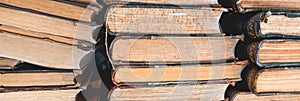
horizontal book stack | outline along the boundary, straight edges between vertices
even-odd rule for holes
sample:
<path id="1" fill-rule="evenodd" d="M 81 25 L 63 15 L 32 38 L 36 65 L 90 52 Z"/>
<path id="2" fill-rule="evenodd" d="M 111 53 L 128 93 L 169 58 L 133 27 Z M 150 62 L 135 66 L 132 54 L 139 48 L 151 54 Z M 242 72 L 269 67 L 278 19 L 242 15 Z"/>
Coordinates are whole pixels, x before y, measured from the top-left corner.
<path id="1" fill-rule="evenodd" d="M 103 34 L 107 35 L 102 37 L 101 45 L 107 49 L 101 51 L 106 54 L 112 66 L 112 76 L 111 74 L 112 81 L 115 85 L 111 90 L 107 100 L 211 100 L 215 101 L 226 100 L 299 100 L 298 89 L 299 82 L 297 81 L 300 75 L 297 75 L 299 62 L 298 46 L 299 14 L 297 13 L 299 1 L 265 0 L 242 0 L 238 1 L 234 0 L 206 0 L 190 0 L 186 1 L 172 0 L 157 0 L 153 1 L 135 0 L 107 0 L 108 5 L 106 11 Z"/>
<path id="2" fill-rule="evenodd" d="M 129 1 L 127 2 L 111 0 L 110 5 L 107 10 L 105 27 L 106 29 L 106 51 L 113 68 L 112 80 L 116 86 L 112 90 L 109 96 L 108 100 L 196 100 L 224 100 L 224 96 L 227 86 L 241 80 L 241 73 L 248 63 L 244 56 L 240 56 L 241 52 L 245 52 L 245 43 L 241 41 L 242 37 L 240 29 L 231 30 L 226 26 L 231 19 L 231 14 L 228 9 L 222 7 L 216 2 L 196 1 L 201 2 L 200 7 L 195 6 L 185 1 L 178 1 L 181 6 L 167 4 L 172 2 L 157 1 L 149 3 L 141 1 L 133 2 Z M 235 18 L 240 15 L 234 15 Z M 240 23 L 236 20 L 236 24 Z"/>
<path id="3" fill-rule="evenodd" d="M 226 100 L 265 100 L 269 101 L 278 100 L 299 100 L 300 67 L 300 40 L 299 27 L 300 17 L 299 13 L 300 7 L 300 2 L 295 0 L 286 1 L 278 0 L 148 0 L 47 0 L 40 1 L 27 0 L 1 0 L 0 6 L 0 101 L 13 100 L 19 101 L 26 100 L 68 100 L 153 100 L 211 100 L 215 101 Z M 89 83 L 80 83 L 85 81 Z"/>
<path id="4" fill-rule="evenodd" d="M 75 96 L 81 91 L 76 77 L 82 74 L 82 70 L 88 64 L 93 53 L 93 48 L 97 41 L 95 40 L 98 34 L 93 34 L 94 29 L 98 26 L 92 19 L 93 15 L 98 12 L 99 5 L 94 1 L 90 0 L 59 0 L 55 1 L 51 0 L 1 0 L 0 3 L 0 71 L 0 101 L 16 101 L 29 100 L 42 101 L 62 100 L 70 101 L 75 100 Z"/>
<path id="5" fill-rule="evenodd" d="M 272 6 L 265 8 L 255 8 L 257 13 L 247 22 L 245 30 L 246 30 L 245 35 L 249 39 L 251 40 L 248 50 L 249 59 L 252 61 L 251 65 L 248 65 L 249 69 L 245 70 L 244 76 L 245 80 L 241 82 L 234 87 L 233 86 L 229 86 L 226 94 L 229 100 L 239 101 L 250 100 L 258 101 L 263 100 L 269 101 L 278 100 L 300 100 L 299 89 L 299 65 L 300 61 L 299 52 L 299 34 L 299 25 L 300 19 L 298 13 L 300 9 L 292 5 L 299 3 L 298 1 L 294 1 L 284 2 L 276 1 L 278 7 Z M 261 4 L 257 0 L 258 5 Z M 262 5 L 265 2 L 261 2 Z M 290 5 L 289 7 L 286 5 Z M 297 8 L 290 8 L 295 7 Z"/>
<path id="6" fill-rule="evenodd" d="M 76 76 L 80 74 L 80 70 L 69 70 L 51 69 L 44 67 L 34 65 L 25 63 L 23 63 L 16 66 L 14 67 L 18 69 L 10 70 L 1 70 L 1 74 L 0 82 L 1 88 L 0 99 L 3 100 L 19 101 L 22 100 L 49 100 L 49 101 L 54 99 L 67 100 L 75 100 L 75 97 L 80 90 L 78 85 L 75 79 Z"/>

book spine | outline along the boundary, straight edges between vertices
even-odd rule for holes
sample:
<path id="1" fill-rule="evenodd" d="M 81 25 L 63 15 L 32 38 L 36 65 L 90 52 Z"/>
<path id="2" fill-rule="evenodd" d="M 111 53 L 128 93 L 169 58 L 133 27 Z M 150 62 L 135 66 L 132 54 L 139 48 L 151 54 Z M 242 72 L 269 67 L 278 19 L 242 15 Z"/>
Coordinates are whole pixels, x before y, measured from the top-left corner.
<path id="1" fill-rule="evenodd" d="M 258 94 L 256 91 L 256 82 L 258 75 L 257 75 L 259 72 L 259 68 L 257 66 L 253 65 L 252 69 L 250 70 L 247 76 L 247 83 L 249 88 L 254 94 Z"/>
<path id="2" fill-rule="evenodd" d="M 259 47 L 260 42 L 259 44 L 259 42 L 255 42 L 251 44 L 248 48 L 248 54 L 249 58 L 253 63 L 257 63 L 257 54 Z"/>
<path id="3" fill-rule="evenodd" d="M 260 36 L 260 26 L 259 26 L 262 19 L 262 16 L 265 15 L 265 12 L 260 12 L 262 13 L 259 13 L 255 15 L 251 18 L 250 19 L 247 24 L 247 26 L 245 36 L 248 38 L 254 39 L 258 39 L 262 38 Z"/>
<path id="4" fill-rule="evenodd" d="M 233 85 L 229 85 L 225 91 L 225 95 L 224 98 L 225 96 L 225 101 L 234 101 L 234 99 L 237 95 L 239 93 L 238 89 L 237 91 L 236 89 Z"/>

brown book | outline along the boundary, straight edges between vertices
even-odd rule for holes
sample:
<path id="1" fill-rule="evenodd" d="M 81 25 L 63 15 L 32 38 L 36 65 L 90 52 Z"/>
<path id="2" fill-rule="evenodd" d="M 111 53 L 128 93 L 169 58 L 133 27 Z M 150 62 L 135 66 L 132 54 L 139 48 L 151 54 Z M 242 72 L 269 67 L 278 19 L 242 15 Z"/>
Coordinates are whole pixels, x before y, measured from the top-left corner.
<path id="1" fill-rule="evenodd" d="M 18 70 L 14 71 L 0 71 L 2 72 L 0 75 L 0 86 L 3 87 L 21 87 L 40 86 L 38 87 L 45 86 L 71 86 L 76 84 L 75 79 L 75 77 L 79 74 L 72 72 L 61 71 L 41 70 Z"/>
<path id="2" fill-rule="evenodd" d="M 81 43 L 77 41 L 85 41 L 91 43 L 96 43 L 96 42 L 92 34 L 93 29 L 94 31 L 94 26 L 92 26 L 88 23 L 83 23 L 76 21 L 59 18 L 47 15 L 48 14 L 43 14 L 31 12 L 27 10 L 19 9 L 12 7 L 8 6 L 10 7 L 0 7 L 1 16 L 0 23 L 0 30 L 28 36 L 35 37 L 43 39 L 49 39 L 60 42 L 65 43 L 72 44 L 73 40 L 76 44 Z M 14 0 L 10 0 L 16 3 L 20 3 L 20 5 L 26 4 L 30 3 L 28 1 L 20 2 Z M 31 2 L 37 3 L 41 3 L 43 2 L 36 1 L 32 1 Z M 39 7 L 35 5 L 34 5 L 31 7 Z M 47 4 L 42 4 L 47 6 L 49 5 Z M 57 2 L 55 1 L 48 1 L 51 2 Z M 56 8 L 57 6 L 53 7 L 51 8 Z M 29 6 L 24 5 L 24 6 L 29 7 Z M 46 9 L 45 7 L 41 7 Z M 50 9 L 47 8 L 49 11 Z"/>
<path id="3" fill-rule="evenodd" d="M 257 39 L 262 38 L 300 38 L 300 34 L 299 32 L 300 30 L 299 26 L 300 18 L 297 13 L 287 12 L 262 12 L 253 16 L 248 23 L 247 32 L 248 32 L 247 35 L 251 38 Z"/>
<path id="4" fill-rule="evenodd" d="M 238 92 L 233 94 L 232 97 L 231 97 L 224 101 L 296 101 L 300 99 L 300 95 L 298 94 L 288 94 L 274 95 L 270 95 L 260 96 L 256 95 L 251 92 Z"/>
<path id="5" fill-rule="evenodd" d="M 0 93 L 0 100 L 3 101 L 51 101 L 55 100 L 62 101 L 74 101 L 76 100 L 76 96 L 80 91 L 80 89 L 71 89 L 67 90 L 46 90 L 28 91 L 10 92 L 4 93 Z"/>
<path id="6" fill-rule="evenodd" d="M 152 4 L 169 5 L 182 6 L 200 5 L 208 7 L 217 7 L 221 5 L 222 6 L 228 8 L 233 8 L 233 9 L 238 11 L 242 11 L 245 9 L 251 9 L 270 10 L 299 10 L 300 8 L 300 1 L 296 0 L 290 0 L 286 1 L 282 0 L 183 0 L 185 1 L 179 0 L 106 0 L 108 3 L 113 4 L 121 4 L 119 3 L 128 4 L 132 3 L 143 4 Z"/>
<path id="7" fill-rule="evenodd" d="M 40 2 L 42 1 L 31 1 L 27 0 L 25 1 L 7 0 L 1 0 L 0 3 L 3 4 L 7 5 L 31 10 L 39 12 L 46 13 L 52 15 L 70 19 L 75 20 L 88 22 L 92 22 L 90 18 L 94 12 L 93 10 L 77 5 L 71 4 L 66 3 L 57 1 L 47 0 Z M 80 0 L 76 0 L 78 1 Z"/>
<path id="8" fill-rule="evenodd" d="M 249 89 L 248 89 L 244 87 L 248 87 L 243 84 L 248 82 L 242 82 L 244 83 L 238 82 L 233 86 L 234 85 L 229 85 L 226 90 L 225 93 L 225 101 L 285 101 L 289 100 L 293 101 L 297 101 L 300 97 L 299 93 L 267 93 L 259 94 L 251 92 Z"/>
<path id="9" fill-rule="evenodd" d="M 3 57 L 7 57 L 34 64 L 51 68 L 66 69 L 80 69 L 80 64 L 84 59 L 91 51 L 89 48 L 77 46 L 68 45 L 68 44 L 59 43 L 48 40 L 40 39 L 11 33 L 5 32 L 0 32 L 0 56 Z"/>
<path id="10" fill-rule="evenodd" d="M 1 25 L 0 27 L 0 31 L 4 31 L 17 34 L 21 35 L 28 36 L 35 38 L 41 39 L 45 39 L 53 41 L 60 43 L 68 44 L 69 45 L 82 46 L 84 45 L 80 43 L 76 40 L 71 38 L 61 37 L 62 36 L 57 36 L 49 34 L 48 34 L 32 31 L 19 28 L 8 25 Z"/>
<path id="11" fill-rule="evenodd" d="M 141 63 L 146 64 L 174 64 L 195 63 L 222 63 L 236 60 L 235 53 L 235 48 L 238 43 L 239 38 L 235 37 L 226 37 L 222 36 L 218 37 L 175 37 L 149 36 L 144 37 L 117 37 L 112 43 L 109 50 L 109 55 L 111 62 L 115 65 L 126 64 L 130 63 L 131 64 L 137 64 Z"/>
<path id="12" fill-rule="evenodd" d="M 297 40 L 283 40 L 267 39 L 269 40 L 264 40 L 260 42 L 252 44 L 249 49 L 249 56 L 252 61 L 261 67 L 267 67 L 286 66 L 295 66 L 299 65 L 300 59 L 300 52 L 299 54 L 300 48 L 300 42 Z"/>
<path id="13" fill-rule="evenodd" d="M 170 34 L 181 35 L 200 34 L 204 35 L 205 34 L 218 34 L 223 33 L 220 27 L 219 21 L 224 10 L 226 11 L 228 9 L 218 8 L 194 8 L 194 9 L 170 7 L 169 8 L 165 7 L 157 7 L 153 6 L 145 7 L 117 6 L 113 6 L 108 9 L 107 16 L 107 21 L 106 25 L 108 30 L 110 34 L 125 35 L 129 34 L 132 35 L 144 35 L 153 34 L 166 35 Z"/>
<path id="14" fill-rule="evenodd" d="M 104 0 L 111 4 L 117 4 L 122 3 L 126 4 L 133 3 L 150 4 L 156 4 L 171 5 L 201 5 L 214 6 L 219 5 L 218 1 L 220 0 L 183 0 L 185 1 L 179 0 Z"/>
<path id="15" fill-rule="evenodd" d="M 83 4 L 96 5 L 97 5 L 97 4 L 96 0 L 68 0 L 70 1 Z"/>
<path id="16" fill-rule="evenodd" d="M 242 71 L 245 67 L 247 65 L 247 61 L 241 61 L 243 62 L 232 63 L 216 64 L 188 65 L 166 66 L 158 66 L 160 65 L 152 66 L 118 66 L 113 75 L 113 79 L 115 84 L 120 85 L 128 85 L 140 83 L 140 84 L 147 83 L 157 83 L 162 82 L 160 83 L 169 82 L 181 82 L 200 81 L 221 80 L 240 81 L 241 79 L 240 75 Z"/>
<path id="17" fill-rule="evenodd" d="M 188 85 L 181 85 L 161 86 L 152 87 L 150 86 L 146 87 L 128 88 L 117 88 L 113 89 L 111 94 L 110 95 L 110 100 L 121 100 L 119 101 L 128 100 L 135 100 L 144 101 L 149 100 L 156 101 L 173 100 L 171 101 L 196 100 L 194 101 L 204 100 L 217 101 L 224 100 L 224 94 L 228 84 L 224 83 L 226 84 L 208 84 Z"/>
<path id="18" fill-rule="evenodd" d="M 290 93 L 296 93 L 300 92 L 299 86 L 300 82 L 299 76 L 300 78 L 299 71 L 300 73 L 300 68 L 296 67 L 285 67 L 287 68 L 282 67 L 281 68 L 263 69 L 261 69 L 253 68 L 247 78 L 249 87 L 255 94 L 262 94 L 260 95 L 267 94 L 271 94 Z"/>
<path id="19" fill-rule="evenodd" d="M 300 1 L 298 0 L 233 0 L 231 1 L 236 1 L 237 4 L 235 5 L 239 6 L 241 6 L 237 8 L 251 9 L 255 9 L 272 10 L 299 10 L 300 8 Z"/>

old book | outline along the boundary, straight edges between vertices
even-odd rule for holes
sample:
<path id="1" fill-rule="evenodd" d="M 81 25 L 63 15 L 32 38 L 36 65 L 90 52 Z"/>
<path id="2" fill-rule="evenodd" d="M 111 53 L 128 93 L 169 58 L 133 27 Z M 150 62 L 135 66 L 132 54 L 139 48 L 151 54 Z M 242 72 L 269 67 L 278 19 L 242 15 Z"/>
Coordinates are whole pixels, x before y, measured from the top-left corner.
<path id="1" fill-rule="evenodd" d="M 241 62 L 233 63 L 215 64 L 211 64 L 197 65 L 193 64 L 189 65 L 163 66 L 155 65 L 157 66 L 120 66 L 116 67 L 116 69 L 113 75 L 113 79 L 115 84 L 120 85 L 125 85 L 149 83 L 170 82 L 183 82 L 188 81 L 186 82 L 195 81 L 202 81 L 217 80 L 221 80 L 240 81 L 241 79 L 240 75 L 242 71 L 245 67 L 247 65 L 247 61 L 243 61 Z"/>
<path id="2" fill-rule="evenodd" d="M 62 38 L 56 40 L 63 40 L 61 39 L 67 40 L 67 39 L 76 41 L 81 40 L 92 43 L 96 43 L 96 42 L 92 34 L 94 27 L 89 24 L 85 23 L 81 23 L 77 21 L 68 20 L 41 14 L 36 13 L 12 7 L 8 6 L 10 7 L 0 7 L 1 16 L 0 23 L 1 27 L 0 30 L 8 31 L 10 32 L 19 33 L 19 32 L 23 35 L 36 37 L 38 32 L 41 37 L 45 38 L 52 37 L 62 37 Z M 27 33 L 23 32 L 19 31 L 18 29 L 28 30 L 27 31 Z"/>
<path id="3" fill-rule="evenodd" d="M 0 56 L 3 57 L 7 57 L 13 59 L 17 59 L 26 62 L 34 64 L 51 68 L 68 69 L 80 69 L 80 63 L 84 63 L 84 57 L 88 55 L 87 54 L 91 52 L 91 49 L 83 47 L 64 44 L 51 41 L 42 39 L 34 38 L 6 32 L 0 32 Z"/>
<path id="4" fill-rule="evenodd" d="M 75 79 L 75 78 L 78 74 L 71 71 L 72 72 L 68 71 L 50 70 L 17 70 L 13 71 L 1 71 L 0 78 L 0 86 L 3 87 L 20 87 L 33 86 L 37 86 L 41 87 L 42 86 L 69 86 L 74 85 L 76 84 Z"/>
<path id="5" fill-rule="evenodd" d="M 244 83 L 247 85 L 247 80 L 245 83 L 238 82 L 234 85 L 229 85 L 226 90 L 225 93 L 225 101 L 259 101 L 284 101 L 288 100 L 297 101 L 300 97 L 299 93 L 269 93 L 259 94 L 251 92 L 250 89 L 246 88 L 249 86 L 245 86 Z M 251 72 L 251 67 L 250 70 Z M 250 74 L 249 76 L 251 76 Z"/>
<path id="6" fill-rule="evenodd" d="M 179 0 L 104 0 L 111 4 L 117 4 L 121 3 L 128 4 L 133 3 L 150 4 L 154 4 L 171 5 L 196 5 L 213 6 L 218 6 L 219 4 L 218 2 L 221 0 L 183 0 L 185 1 Z"/>
<path id="7" fill-rule="evenodd" d="M 4 57 L 0 57 L 0 69 L 11 69 L 15 67 L 16 65 L 20 63 L 20 61 L 13 59 L 6 58 Z"/>
<path id="8" fill-rule="evenodd" d="M 300 82 L 299 75 L 300 68 L 296 67 L 289 67 L 283 68 L 285 67 L 279 67 L 281 68 L 262 69 L 253 68 L 247 78 L 249 87 L 255 94 L 270 94 L 291 93 L 295 93 L 300 92 L 299 86 Z"/>
<path id="9" fill-rule="evenodd" d="M 266 40 L 262 40 L 261 42 L 257 42 L 252 44 L 249 49 L 249 56 L 252 61 L 261 67 L 266 67 L 287 66 L 298 66 L 300 61 L 300 55 L 299 50 L 300 44 L 299 40 L 289 40 L 270 39 Z"/>
<path id="10" fill-rule="evenodd" d="M 3 4 L 17 7 L 27 9 L 44 13 L 49 14 L 56 16 L 62 17 L 70 19 L 83 21 L 87 22 L 91 22 L 91 20 L 90 18 L 94 12 L 94 11 L 87 8 L 80 6 L 82 5 L 77 5 L 69 3 L 70 4 L 66 3 L 57 1 L 47 0 L 41 1 L 23 0 L 24 1 L 9 0 L 2 0 L 0 3 Z"/>
<path id="11" fill-rule="evenodd" d="M 231 97 L 224 101 L 296 101 L 300 99 L 300 95 L 298 94 L 286 94 L 276 95 L 272 95 L 258 96 L 254 94 L 251 92 L 238 92 L 234 93 L 230 93 L 233 95 Z"/>
<path id="12" fill-rule="evenodd" d="M 109 50 L 109 55 L 111 62 L 115 65 L 126 64 L 130 63 L 131 64 L 137 64 L 141 63 L 146 64 L 173 64 L 194 63 L 222 63 L 236 60 L 235 53 L 235 48 L 238 43 L 239 39 L 238 37 L 226 37 L 222 36 L 216 37 L 175 37 L 169 36 L 165 37 L 161 36 L 145 36 L 143 37 L 118 37 L 113 41 Z"/>
<path id="13" fill-rule="evenodd" d="M 256 9 L 271 10 L 287 10 L 285 11 L 290 10 L 288 11 L 293 10 L 299 10 L 300 8 L 300 1 L 298 0 L 231 0 L 233 1 L 232 6 L 237 6 L 236 8 L 252 9 Z M 236 3 L 233 2 L 235 1 Z"/>
<path id="14" fill-rule="evenodd" d="M 299 26 L 300 18 L 298 15 L 300 14 L 293 12 L 262 12 L 255 15 L 249 20 L 247 30 L 247 35 L 252 38 L 256 39 L 261 38 L 300 38 L 300 32 L 299 34 L 300 29 Z M 292 4 L 292 1 L 288 1 L 291 2 Z"/>
<path id="15" fill-rule="evenodd" d="M 181 85 L 161 86 L 154 87 L 148 86 L 149 87 L 125 88 L 117 88 L 113 89 L 111 94 L 110 95 L 110 100 L 114 101 L 117 100 L 121 101 L 126 100 L 137 100 L 141 101 L 152 100 L 159 101 L 170 100 L 174 101 L 174 100 L 178 101 L 189 100 L 196 100 L 194 101 L 204 100 L 217 101 L 224 100 L 224 94 L 228 84 L 224 83 L 226 84 L 208 84 L 188 85 Z"/>
<path id="16" fill-rule="evenodd" d="M 32 38 L 44 39 L 53 41 L 66 44 L 70 45 L 79 46 L 83 46 L 79 41 L 81 40 L 77 40 L 70 38 L 69 38 L 58 36 L 53 35 L 49 34 L 42 33 L 34 31 L 27 30 L 15 27 L 8 25 L 1 25 L 0 27 L 0 31 L 4 31 L 17 34 L 27 36 L 34 37 Z"/>
<path id="17" fill-rule="evenodd" d="M 0 93 L 0 100 L 3 101 L 37 101 L 54 101 L 52 100 L 59 101 L 74 101 L 76 100 L 76 96 L 80 91 L 80 89 L 70 89 L 68 90 L 48 90 L 28 91 L 10 92 L 4 93 Z"/>
<path id="18" fill-rule="evenodd" d="M 201 34 L 203 35 L 208 34 L 218 34 L 223 33 L 220 27 L 219 21 L 221 18 L 223 11 L 225 11 L 228 9 L 218 8 L 195 8 L 191 9 L 187 8 L 165 7 L 147 6 L 143 7 L 143 6 L 113 6 L 108 9 L 107 16 L 107 20 L 106 27 L 110 34 L 124 35 L 128 34 L 133 35 L 142 35 L 155 34 L 164 35 L 173 34 L 180 35 Z M 231 32 L 227 34 L 232 34 Z"/>
<path id="19" fill-rule="evenodd" d="M 75 2 L 88 5 L 98 5 L 97 2 L 97 0 L 66 0 L 68 1 Z"/>
<path id="20" fill-rule="evenodd" d="M 119 3 L 128 4 L 155 4 L 166 5 L 185 6 L 189 5 L 187 6 L 199 5 L 209 7 L 215 7 L 222 6 L 228 8 L 233 8 L 233 9 L 238 11 L 242 11 L 245 9 L 253 9 L 268 10 L 272 9 L 273 10 L 299 10 L 300 8 L 299 3 L 300 5 L 300 2 L 297 0 L 291 0 L 287 1 L 279 0 L 183 0 L 185 1 L 179 0 L 106 0 L 108 3 L 113 4 L 121 4 Z"/>

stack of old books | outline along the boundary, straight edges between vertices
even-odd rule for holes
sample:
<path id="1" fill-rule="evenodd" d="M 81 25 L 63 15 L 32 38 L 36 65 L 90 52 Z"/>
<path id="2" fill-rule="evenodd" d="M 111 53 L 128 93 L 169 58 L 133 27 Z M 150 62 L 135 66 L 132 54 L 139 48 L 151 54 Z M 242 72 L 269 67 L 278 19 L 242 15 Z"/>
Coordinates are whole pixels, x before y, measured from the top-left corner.
<path id="1" fill-rule="evenodd" d="M 270 101 L 277 100 L 300 100 L 300 32 L 300 1 L 294 0 L 287 1 L 283 0 L 96 0 L 59 0 L 0 0 L 0 100 L 6 101 L 35 100 L 41 101 L 52 100 L 153 100 L 211 100 L 215 101 L 226 100 L 266 100 Z M 86 81 L 91 83 L 79 84 Z"/>
<path id="2" fill-rule="evenodd" d="M 111 77 L 115 85 L 108 96 L 108 100 L 219 100 L 300 100 L 299 83 L 300 79 L 299 70 L 300 59 L 299 24 L 300 20 L 297 10 L 300 10 L 299 1 L 263 0 L 217 0 L 190 0 L 186 1 L 174 0 L 157 0 L 153 1 L 137 0 L 108 0 L 109 6 L 106 13 L 105 30 L 106 36 L 102 39 L 107 41 L 102 43 L 106 48 L 107 55 L 112 65 L 113 72 Z"/>
<path id="3" fill-rule="evenodd" d="M 300 18 L 299 13 L 300 9 L 298 5 L 300 2 L 298 1 L 279 1 L 273 0 L 277 2 L 269 3 L 265 3 L 262 1 L 257 1 L 258 4 L 253 5 L 258 5 L 263 4 L 262 7 L 255 8 L 256 14 L 247 22 L 245 30 L 245 35 L 251 41 L 248 50 L 248 55 L 252 63 L 243 75 L 245 76 L 245 81 L 239 84 L 234 87 L 230 86 L 228 89 L 227 97 L 231 100 L 256 100 L 254 101 L 266 100 L 270 101 L 277 100 L 291 100 L 293 101 L 300 100 L 300 91 L 299 87 L 300 81 L 299 69 L 300 63 L 300 26 L 299 28 Z M 249 88 L 246 90 L 244 87 Z"/>
<path id="4" fill-rule="evenodd" d="M 224 100 L 224 93 L 228 85 L 241 80 L 240 72 L 245 68 L 248 63 L 238 52 L 244 51 L 244 42 L 241 41 L 242 37 L 239 33 L 239 30 L 230 30 L 228 26 L 231 15 L 236 16 L 239 15 L 231 13 L 228 9 L 222 7 L 215 2 L 198 0 L 193 2 L 187 1 L 178 1 L 168 0 L 171 2 L 161 1 L 145 1 L 139 0 L 135 1 L 125 0 L 112 0 L 108 2 L 113 5 L 107 8 L 106 28 L 107 50 L 108 56 L 112 64 L 114 70 L 112 75 L 112 79 L 116 86 L 112 90 L 108 100 Z"/>
<path id="5" fill-rule="evenodd" d="M 76 76 L 81 74 L 81 69 L 89 62 L 88 58 L 93 52 L 93 48 L 96 41 L 93 32 L 95 25 L 91 19 L 95 12 L 98 12 L 98 4 L 89 0 L 19 0 L 1 0 L 0 3 L 0 80 L 0 101 L 10 101 L 35 100 L 39 101 L 54 100 L 75 100 L 75 97 L 80 90 L 79 86 L 76 79 Z"/>

